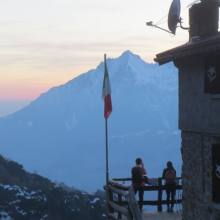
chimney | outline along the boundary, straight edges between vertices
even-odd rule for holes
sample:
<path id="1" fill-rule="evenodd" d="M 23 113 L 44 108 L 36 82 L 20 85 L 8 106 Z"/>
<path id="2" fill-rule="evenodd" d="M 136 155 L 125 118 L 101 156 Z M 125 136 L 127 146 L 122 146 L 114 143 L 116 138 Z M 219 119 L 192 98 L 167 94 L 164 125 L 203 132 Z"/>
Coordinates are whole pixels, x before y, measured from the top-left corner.
<path id="1" fill-rule="evenodd" d="M 189 22 L 190 26 L 189 33 L 189 37 L 190 39 L 194 37 L 203 38 L 212 36 L 217 34 L 218 32 L 219 12 L 219 4 L 220 3 L 215 0 L 204 0 L 200 2 L 202 3 L 194 4 L 189 10 Z"/>

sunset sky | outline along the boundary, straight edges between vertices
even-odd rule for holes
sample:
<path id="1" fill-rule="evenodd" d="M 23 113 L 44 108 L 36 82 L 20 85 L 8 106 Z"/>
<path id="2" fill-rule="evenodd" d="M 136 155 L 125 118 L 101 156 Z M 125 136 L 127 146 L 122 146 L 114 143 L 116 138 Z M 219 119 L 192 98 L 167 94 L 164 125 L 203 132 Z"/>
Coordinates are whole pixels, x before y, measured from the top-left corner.
<path id="1" fill-rule="evenodd" d="M 0 115 L 7 114 L 34 99 L 51 87 L 61 84 L 88 70 L 96 67 L 103 58 L 103 54 L 107 53 L 108 57 L 118 57 L 124 50 L 129 50 L 141 56 L 145 61 L 152 62 L 155 55 L 157 53 L 184 43 L 188 40 L 188 32 L 178 29 L 176 36 L 145 26 L 146 21 L 152 21 L 156 22 L 163 18 L 161 25 L 166 28 L 166 16 L 168 12 L 171 0 L 111 0 L 107 1 L 101 0 L 9 0 L 0 0 L 1 5 L 0 10 L 0 90 Z M 182 16 L 186 26 L 188 26 L 188 10 L 187 6 L 193 1 L 185 0 L 182 3 Z"/>

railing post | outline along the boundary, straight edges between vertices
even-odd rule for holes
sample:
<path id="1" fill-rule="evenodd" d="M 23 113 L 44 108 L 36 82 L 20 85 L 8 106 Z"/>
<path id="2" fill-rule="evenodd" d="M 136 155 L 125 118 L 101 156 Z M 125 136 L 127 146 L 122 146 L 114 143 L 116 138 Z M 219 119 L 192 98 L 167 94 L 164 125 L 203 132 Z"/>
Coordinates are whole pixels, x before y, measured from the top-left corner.
<path id="1" fill-rule="evenodd" d="M 118 204 L 121 205 L 122 205 L 122 195 L 119 195 L 118 193 Z M 122 216 L 120 212 L 118 212 L 118 219 L 122 219 Z"/>
<path id="2" fill-rule="evenodd" d="M 130 211 L 132 215 L 132 219 L 135 220 L 143 220 L 143 217 L 141 213 L 137 202 L 133 191 L 132 186 L 129 190 L 128 195 L 128 199 L 127 197 L 128 202 L 128 206 Z"/>
<path id="3" fill-rule="evenodd" d="M 162 178 L 158 178 L 158 187 L 159 185 L 158 194 L 158 203 L 157 208 L 158 212 L 162 212 L 162 195 L 163 191 Z"/>
<path id="4" fill-rule="evenodd" d="M 109 201 L 111 201 L 112 203 L 113 199 L 113 193 L 110 189 L 109 192 Z M 114 212 L 114 210 L 110 205 L 109 207 L 109 212 L 112 213 Z"/>
<path id="5" fill-rule="evenodd" d="M 108 186 L 108 185 L 105 186 L 106 194 L 106 201 L 107 211 L 107 219 L 110 220 L 112 219 L 108 216 L 108 214 L 110 214 L 114 212 L 113 208 L 109 205 L 110 200 L 111 201 L 113 201 L 113 194 L 109 187 Z"/>

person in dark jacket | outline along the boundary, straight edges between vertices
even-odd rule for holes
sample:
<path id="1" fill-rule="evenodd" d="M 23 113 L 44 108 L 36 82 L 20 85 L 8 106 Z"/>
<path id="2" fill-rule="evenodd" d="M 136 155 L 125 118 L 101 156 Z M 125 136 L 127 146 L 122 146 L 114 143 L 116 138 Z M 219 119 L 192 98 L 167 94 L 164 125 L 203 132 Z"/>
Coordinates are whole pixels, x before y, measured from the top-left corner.
<path id="1" fill-rule="evenodd" d="M 174 205 L 175 201 L 176 187 L 176 170 L 175 170 L 171 161 L 169 161 L 167 162 L 167 166 L 163 171 L 162 178 L 165 179 L 165 184 L 167 199 L 167 212 L 173 212 Z"/>
<path id="2" fill-rule="evenodd" d="M 135 162 L 137 164 L 132 168 L 131 172 L 132 176 L 132 184 L 134 191 L 135 195 L 138 191 L 139 197 L 139 207 L 142 212 L 143 205 L 144 191 L 144 187 L 146 180 L 146 171 L 144 167 L 144 165 L 141 158 L 137 158 Z"/>

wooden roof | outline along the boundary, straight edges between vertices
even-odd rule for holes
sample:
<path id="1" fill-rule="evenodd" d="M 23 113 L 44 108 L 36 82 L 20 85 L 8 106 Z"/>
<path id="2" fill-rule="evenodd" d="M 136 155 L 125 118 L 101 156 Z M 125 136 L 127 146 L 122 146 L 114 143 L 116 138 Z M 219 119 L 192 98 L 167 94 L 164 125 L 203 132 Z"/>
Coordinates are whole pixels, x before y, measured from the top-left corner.
<path id="1" fill-rule="evenodd" d="M 154 60 L 160 64 L 163 64 L 168 62 L 177 60 L 182 59 L 186 57 L 190 57 L 192 56 L 210 53 L 216 52 L 220 51 L 220 33 L 214 36 L 202 39 L 200 39 L 197 37 L 192 38 L 189 42 L 180 46 L 166 51 L 161 53 L 157 54 L 155 59 Z"/>

